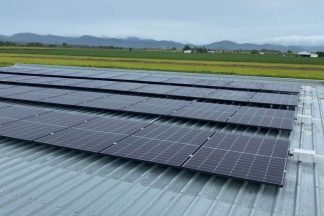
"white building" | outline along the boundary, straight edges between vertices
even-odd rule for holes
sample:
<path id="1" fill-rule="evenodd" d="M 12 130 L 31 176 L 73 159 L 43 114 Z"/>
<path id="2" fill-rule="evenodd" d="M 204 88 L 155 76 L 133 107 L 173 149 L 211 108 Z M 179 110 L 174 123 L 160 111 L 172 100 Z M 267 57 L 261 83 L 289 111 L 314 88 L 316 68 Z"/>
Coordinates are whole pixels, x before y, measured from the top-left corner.
<path id="1" fill-rule="evenodd" d="M 299 56 L 304 57 L 308 57 L 317 58 L 318 56 L 319 55 L 315 53 L 311 53 L 306 51 L 301 51 L 303 52 L 299 52 L 298 55 Z"/>
<path id="2" fill-rule="evenodd" d="M 192 50 L 185 50 L 182 52 L 187 53 L 192 53 Z"/>

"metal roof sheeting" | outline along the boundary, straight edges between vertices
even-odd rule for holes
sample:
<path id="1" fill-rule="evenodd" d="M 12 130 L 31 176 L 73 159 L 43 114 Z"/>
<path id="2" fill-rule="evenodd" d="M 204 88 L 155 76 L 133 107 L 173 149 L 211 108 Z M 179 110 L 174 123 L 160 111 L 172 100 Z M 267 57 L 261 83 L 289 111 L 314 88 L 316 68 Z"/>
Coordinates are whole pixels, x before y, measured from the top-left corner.
<path id="1" fill-rule="evenodd" d="M 316 163 L 298 162 L 296 158 L 289 158 L 284 188 L 279 188 L 197 173 L 187 170 L 179 170 L 174 168 L 155 165 L 77 151 L 1 138 L 0 143 L 0 215 L 122 215 L 178 215 L 218 215 L 254 215 L 258 216 L 275 215 L 324 215 L 324 161 L 317 161 Z M 298 118 L 295 122 L 294 129 L 290 137 L 292 148 L 314 149 L 319 154 L 324 154 L 323 114 L 324 100 L 317 97 L 324 96 L 324 86 L 310 83 L 314 88 L 304 88 L 298 108 L 298 114 L 311 115 L 314 119 Z M 287 134 L 277 134 L 270 131 L 265 131 L 268 136 L 287 136 Z M 234 132 L 242 131 L 241 127 L 225 128 Z"/>

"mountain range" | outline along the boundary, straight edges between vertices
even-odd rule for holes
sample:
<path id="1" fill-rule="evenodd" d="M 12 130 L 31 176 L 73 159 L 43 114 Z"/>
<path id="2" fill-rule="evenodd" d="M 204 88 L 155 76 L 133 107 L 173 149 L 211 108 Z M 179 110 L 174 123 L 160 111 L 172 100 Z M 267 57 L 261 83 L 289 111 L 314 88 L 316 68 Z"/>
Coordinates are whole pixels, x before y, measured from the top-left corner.
<path id="1" fill-rule="evenodd" d="M 59 45 L 65 43 L 71 45 L 94 46 L 110 46 L 128 48 L 130 47 L 135 48 L 160 49 L 169 49 L 174 47 L 178 49 L 182 48 L 186 45 L 195 46 L 202 46 L 212 50 L 259 50 L 263 49 L 274 50 L 279 50 L 283 52 L 290 50 L 295 52 L 304 51 L 316 52 L 317 51 L 324 51 L 324 46 L 287 46 L 272 44 L 237 43 L 232 41 L 221 41 L 203 45 L 188 44 L 177 42 L 165 40 L 143 39 L 135 37 L 123 38 L 119 38 L 97 37 L 86 35 L 79 37 L 68 37 L 53 35 L 42 35 L 30 33 L 20 33 L 10 36 L 0 35 L 0 41 L 6 41 L 25 44 L 26 43 L 33 43 L 54 44 Z"/>

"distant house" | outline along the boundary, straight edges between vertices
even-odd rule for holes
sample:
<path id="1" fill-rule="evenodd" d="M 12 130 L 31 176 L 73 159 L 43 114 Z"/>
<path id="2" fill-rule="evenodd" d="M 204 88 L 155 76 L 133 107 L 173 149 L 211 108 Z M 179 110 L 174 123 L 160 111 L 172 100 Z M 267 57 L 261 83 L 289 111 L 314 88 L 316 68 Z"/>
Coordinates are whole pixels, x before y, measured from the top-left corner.
<path id="1" fill-rule="evenodd" d="M 312 53 L 311 56 L 313 58 L 318 58 L 318 54 L 314 53 Z"/>
<path id="2" fill-rule="evenodd" d="M 317 58 L 318 56 L 319 55 L 315 53 L 311 53 L 306 51 L 301 51 L 303 52 L 299 52 L 298 55 L 298 56 L 303 57 L 308 57 Z"/>
<path id="3" fill-rule="evenodd" d="M 187 53 L 192 53 L 192 50 L 185 50 L 182 52 Z"/>
<path id="4" fill-rule="evenodd" d="M 209 50 L 206 52 L 211 53 L 215 53 L 215 51 L 213 50 Z"/>

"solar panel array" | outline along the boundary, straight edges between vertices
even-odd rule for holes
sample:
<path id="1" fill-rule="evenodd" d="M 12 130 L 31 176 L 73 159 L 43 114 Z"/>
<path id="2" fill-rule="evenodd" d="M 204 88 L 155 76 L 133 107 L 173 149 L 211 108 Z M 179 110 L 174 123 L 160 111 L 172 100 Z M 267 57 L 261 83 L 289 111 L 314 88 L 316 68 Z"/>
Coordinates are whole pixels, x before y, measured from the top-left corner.
<path id="1" fill-rule="evenodd" d="M 0 123 L 0 135 L 2 136 L 45 144 L 58 146 L 131 159 L 200 171 L 209 173 L 279 186 L 283 186 L 284 172 L 287 159 L 289 143 L 288 141 L 252 136 L 233 134 L 185 126 L 177 126 L 168 124 L 154 123 L 144 120 L 124 119 L 72 113 L 23 106 L 0 104 L 0 119 L 9 114 L 12 118 L 11 122 Z"/>
<path id="2" fill-rule="evenodd" d="M 251 81 L 247 82 L 225 79 L 200 79 L 188 77 L 160 76 L 146 73 L 136 74 L 132 73 L 103 70 L 85 70 L 66 69 L 40 68 L 8 67 L 6 68 L 2 68 L 0 72 L 5 73 L 32 75 L 38 75 L 52 77 L 78 78 L 87 79 L 103 79 L 117 81 L 124 81 L 142 83 L 164 84 L 169 85 L 177 85 L 201 87 L 222 88 L 244 90 L 251 90 L 267 92 L 300 93 L 300 84 L 275 83 L 273 82 L 263 82 Z"/>
<path id="3" fill-rule="evenodd" d="M 274 93 L 267 93 L 229 90 L 213 89 L 209 88 L 180 86 L 162 85 L 153 84 L 118 82 L 113 81 L 95 80 L 69 79 L 63 78 L 41 77 L 34 77 L 17 75 L 11 75 L 11 77 L 4 76 L 0 73 L 0 82 L 5 83 L 32 85 L 47 87 L 66 88 L 86 91 L 93 90 L 97 91 L 120 92 L 135 94 L 139 93 L 148 96 L 160 96 L 176 98 L 191 99 L 204 99 L 212 101 L 222 101 L 242 103 L 273 105 L 284 106 L 297 106 L 298 100 L 298 95 L 290 95 Z M 241 84 L 245 86 L 249 84 Z"/>
<path id="4" fill-rule="evenodd" d="M 19 105 L 0 103 L 0 136 L 108 155 L 177 167 L 229 177 L 279 186 L 283 185 L 290 141 L 266 137 L 264 133 L 257 135 L 247 135 L 242 132 L 232 133 L 210 129 L 197 127 L 199 122 L 222 123 L 221 125 L 228 125 L 292 131 L 295 114 L 294 108 L 298 103 L 299 85 L 252 81 L 242 81 L 227 79 L 199 79 L 192 77 L 163 76 L 146 73 L 129 73 L 125 71 L 87 70 L 20 67 L 9 67 L 0 69 L 0 99 L 13 102 L 28 102 L 34 105 L 42 104 L 110 111 L 145 115 L 147 118 L 135 118 L 105 117 L 95 114 L 82 114 L 78 112 L 70 112 Z M 160 117 L 167 117 L 173 120 L 185 119 L 189 120 L 185 125 L 164 123 Z"/>
<path id="5" fill-rule="evenodd" d="M 86 92 L 73 90 L 55 89 L 35 87 L 15 86 L 11 86 L 0 92 L 0 98 L 50 104 L 100 110 L 105 110 L 122 112 L 126 112 L 169 117 L 202 121 L 221 123 L 228 123 L 232 124 L 259 127 L 288 130 L 292 130 L 292 126 L 294 117 L 294 111 L 288 111 L 277 109 L 269 109 L 257 107 L 251 107 L 203 102 L 188 101 L 184 100 L 161 98 L 156 98 L 132 95 L 123 95 L 107 93 L 93 92 Z M 287 115 L 281 115 L 281 113 L 287 113 Z"/>

